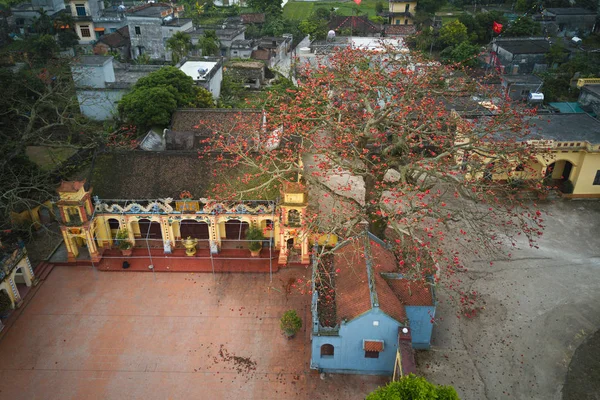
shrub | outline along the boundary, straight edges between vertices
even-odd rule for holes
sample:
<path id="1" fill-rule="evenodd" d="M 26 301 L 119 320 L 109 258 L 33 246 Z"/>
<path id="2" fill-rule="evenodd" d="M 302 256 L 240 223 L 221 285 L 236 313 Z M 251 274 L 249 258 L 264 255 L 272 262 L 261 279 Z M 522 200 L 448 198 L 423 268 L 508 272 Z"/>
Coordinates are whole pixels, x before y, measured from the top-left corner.
<path id="1" fill-rule="evenodd" d="M 280 320 L 280 326 L 282 331 L 287 335 L 292 336 L 296 334 L 300 330 L 302 326 L 302 320 L 297 314 L 295 310 L 287 310 L 283 315 Z"/>
<path id="2" fill-rule="evenodd" d="M 568 194 L 572 194 L 574 190 L 574 186 L 572 182 L 569 180 L 567 180 L 562 183 L 561 188 L 560 188 L 563 193 Z"/>
<path id="3" fill-rule="evenodd" d="M 122 250 L 127 250 L 133 248 L 132 244 L 129 240 L 129 233 L 127 229 L 119 229 L 116 234 L 116 238 L 118 242 L 118 248 Z"/>
<path id="4" fill-rule="evenodd" d="M 429 382 L 424 378 L 411 374 L 400 379 L 400 380 L 392 382 L 383 387 L 380 387 L 366 397 L 366 400 L 460 400 L 454 388 L 450 386 L 438 386 Z"/>
<path id="5" fill-rule="evenodd" d="M 248 249 L 251 251 L 259 251 L 262 247 L 262 240 L 264 240 L 264 236 L 262 232 L 259 228 L 255 227 L 250 227 L 246 232 L 246 240 L 253 240 L 248 243 Z"/>

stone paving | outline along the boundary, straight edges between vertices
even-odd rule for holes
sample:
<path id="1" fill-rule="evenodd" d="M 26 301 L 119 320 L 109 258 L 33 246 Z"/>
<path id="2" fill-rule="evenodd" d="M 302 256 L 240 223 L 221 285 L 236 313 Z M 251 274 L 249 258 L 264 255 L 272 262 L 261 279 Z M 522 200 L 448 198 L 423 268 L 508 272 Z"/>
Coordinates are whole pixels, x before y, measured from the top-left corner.
<path id="1" fill-rule="evenodd" d="M 384 382 L 385 378 L 345 375 L 329 375 L 323 380 L 309 368 L 310 339 L 307 324 L 310 320 L 310 297 L 289 286 L 307 272 L 304 267 L 285 269 L 275 274 L 271 285 L 268 274 L 225 274 L 97 272 L 88 267 L 57 267 L 34 295 L 19 318 L 0 341 L 0 399 L 331 399 L 359 399 Z M 278 319 L 284 310 L 297 309 L 304 322 L 303 330 L 291 341 L 281 336 Z"/>

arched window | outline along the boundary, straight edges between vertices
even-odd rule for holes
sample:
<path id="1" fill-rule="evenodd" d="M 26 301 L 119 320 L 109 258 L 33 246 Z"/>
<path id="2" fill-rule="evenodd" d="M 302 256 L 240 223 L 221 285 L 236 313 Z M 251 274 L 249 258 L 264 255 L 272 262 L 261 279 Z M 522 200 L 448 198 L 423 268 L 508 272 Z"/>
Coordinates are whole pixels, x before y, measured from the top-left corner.
<path id="1" fill-rule="evenodd" d="M 330 344 L 323 344 L 321 347 L 320 353 L 321 357 L 333 357 L 334 355 L 334 346 Z"/>
<path id="2" fill-rule="evenodd" d="M 293 209 L 288 211 L 288 225 L 293 226 L 299 226 L 300 224 L 300 215 L 298 211 L 298 210 Z"/>

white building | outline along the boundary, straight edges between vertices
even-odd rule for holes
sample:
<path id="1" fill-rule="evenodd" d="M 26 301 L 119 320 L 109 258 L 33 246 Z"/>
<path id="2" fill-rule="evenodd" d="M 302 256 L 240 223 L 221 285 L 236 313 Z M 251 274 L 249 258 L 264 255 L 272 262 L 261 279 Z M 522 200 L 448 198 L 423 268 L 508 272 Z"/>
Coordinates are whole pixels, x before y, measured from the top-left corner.
<path id="1" fill-rule="evenodd" d="M 219 58 L 205 58 L 201 60 L 192 60 L 186 61 L 180 66 L 180 70 L 193 79 L 196 84 L 201 86 L 210 91 L 216 101 L 220 96 L 221 86 L 223 75 L 222 60 Z"/>

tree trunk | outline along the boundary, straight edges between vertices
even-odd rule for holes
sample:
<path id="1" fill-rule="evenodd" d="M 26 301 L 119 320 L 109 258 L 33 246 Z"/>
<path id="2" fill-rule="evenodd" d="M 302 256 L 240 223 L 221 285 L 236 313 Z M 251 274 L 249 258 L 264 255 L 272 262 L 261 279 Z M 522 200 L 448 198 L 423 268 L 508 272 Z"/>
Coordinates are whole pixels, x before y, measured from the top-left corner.
<path id="1" fill-rule="evenodd" d="M 368 219 L 369 231 L 379 238 L 384 240 L 386 231 L 388 218 L 381 215 L 381 211 L 379 206 L 381 199 L 382 193 L 381 189 L 376 188 L 376 182 L 381 182 L 382 181 L 368 174 L 364 179 L 365 183 L 365 196 L 366 214 Z"/>

